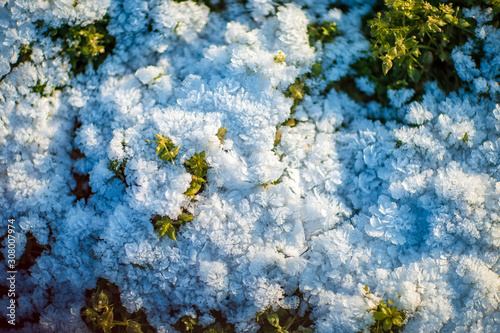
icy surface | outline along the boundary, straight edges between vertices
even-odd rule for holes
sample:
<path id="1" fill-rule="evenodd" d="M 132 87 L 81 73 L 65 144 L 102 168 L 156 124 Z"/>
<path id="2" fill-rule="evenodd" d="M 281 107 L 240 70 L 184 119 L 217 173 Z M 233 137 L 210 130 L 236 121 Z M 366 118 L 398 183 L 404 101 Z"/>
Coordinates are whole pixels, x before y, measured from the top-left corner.
<path id="1" fill-rule="evenodd" d="M 322 94 L 327 82 L 341 79 L 370 46 L 362 34 L 361 17 L 369 12 L 374 1 L 341 1 L 349 10 L 329 9 L 330 1 L 300 1 L 280 6 L 267 0 L 226 1 L 226 10 L 220 14 L 192 1 L 77 1 L 15 1 L 0 1 L 0 226 L 5 230 L 9 217 L 18 222 L 18 248 L 23 248 L 29 231 L 40 244 L 51 246 L 20 279 L 18 316 L 24 319 L 41 312 L 40 322 L 31 331 L 84 332 L 87 328 L 80 316 L 85 290 L 94 288 L 99 276 L 119 285 L 124 306 L 130 311 L 143 309 L 159 332 L 173 332 L 172 326 L 183 313 L 219 311 L 241 332 L 256 332 L 255 313 L 271 307 L 297 308 L 300 302 L 292 295 L 298 289 L 311 310 L 318 333 L 355 332 L 366 329 L 375 321 L 370 311 L 378 300 L 394 299 L 396 305 L 408 312 L 404 332 L 499 332 L 500 259 L 500 113 L 498 75 L 500 68 L 500 31 L 486 24 L 492 15 L 473 9 L 467 15 L 480 18 L 475 37 L 451 54 L 459 76 L 470 88 L 446 95 L 433 83 L 428 83 L 422 101 L 409 102 L 414 90 L 389 91 L 390 106 L 358 103 L 339 91 Z M 68 59 L 60 55 L 61 45 L 38 31 L 34 22 L 40 19 L 54 26 L 88 24 L 106 15 L 110 15 L 109 33 L 116 37 L 115 50 L 95 72 L 91 67 L 77 77 L 70 73 Z M 300 76 L 309 72 L 316 61 L 322 62 L 324 78 L 308 78 L 309 93 L 295 110 L 296 127 L 278 127 L 289 118 L 293 101 L 282 93 Z M 206 188 L 193 201 L 184 194 L 192 179 L 182 164 L 194 154 L 205 150 L 209 167 Z M 155 214 L 177 217 L 185 208 L 195 217 L 179 229 L 177 243 L 166 237 L 159 239 L 150 220 Z M 313 21 L 336 22 L 342 34 L 329 44 L 308 45 L 307 25 Z M 181 147 L 174 164 L 158 159 L 152 141 L 159 132 Z M 71 191 L 77 185 L 71 173 L 88 174 L 93 195 L 77 202 Z M 126 185 L 109 168 L 110 160 L 125 161 Z M 31 45 L 31 59 L 15 66 L 22 45 Z M 355 82 L 361 90 L 373 94 L 374 84 L 364 77 Z M 485 58 L 476 65 L 471 53 L 481 46 Z M 47 82 L 44 95 L 31 90 L 38 82 Z M 69 154 L 76 147 L 86 156 L 75 161 Z M 379 122 L 384 113 L 400 115 L 399 119 Z M 273 60 L 279 50 L 287 56 L 282 64 Z M 220 127 L 228 128 L 222 143 L 216 135 Z M 274 147 L 277 126 L 282 132 L 280 143 Z M 2 280 L 7 271 L 4 260 L 0 264 Z M 363 286 L 369 286 L 373 298 L 367 298 Z M 5 295 L 0 302 L 5 307 L 9 299 Z M 75 120 L 82 125 L 74 132 Z"/>

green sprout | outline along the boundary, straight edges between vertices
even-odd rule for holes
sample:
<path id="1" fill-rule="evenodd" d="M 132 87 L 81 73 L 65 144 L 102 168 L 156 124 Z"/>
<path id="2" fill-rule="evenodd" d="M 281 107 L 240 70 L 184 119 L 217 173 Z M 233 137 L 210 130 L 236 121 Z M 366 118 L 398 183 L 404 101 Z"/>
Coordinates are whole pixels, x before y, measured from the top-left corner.
<path id="1" fill-rule="evenodd" d="M 167 216 L 160 216 L 158 215 L 153 218 L 153 221 L 155 226 L 155 230 L 160 238 L 166 235 L 172 240 L 177 241 L 175 234 L 177 229 L 182 225 L 190 221 L 194 218 L 191 214 L 186 211 L 181 213 L 175 221 Z"/>
<path id="2" fill-rule="evenodd" d="M 219 128 L 217 133 L 216 135 L 220 141 L 222 145 L 224 143 L 223 140 L 226 134 L 227 130 L 227 128 L 226 127 L 222 127 L 220 128 Z"/>
<path id="3" fill-rule="evenodd" d="M 286 56 L 280 49 L 277 54 L 274 57 L 274 62 L 281 63 L 279 64 L 284 64 L 284 59 L 285 61 Z"/>
<path id="4" fill-rule="evenodd" d="M 200 153 L 195 153 L 191 158 L 187 160 L 184 164 L 187 170 L 192 176 L 190 187 L 184 194 L 190 197 L 194 198 L 202 189 L 203 184 L 207 182 L 206 175 L 209 167 L 206 161 L 206 154 L 204 150 Z"/>
<path id="5" fill-rule="evenodd" d="M 299 317 L 298 313 L 295 310 L 295 314 L 291 313 L 294 310 L 286 310 L 281 308 L 275 311 L 271 309 L 256 314 L 256 319 L 260 326 L 259 333 L 313 333 L 314 331 L 311 320 L 307 317 Z"/>
<path id="6" fill-rule="evenodd" d="M 403 321 L 405 316 L 404 311 L 398 310 L 397 306 L 392 306 L 393 301 L 389 299 L 388 304 L 382 300 L 377 307 L 373 312 L 375 323 L 371 326 L 370 331 L 372 333 L 397 333 L 403 325 Z"/>
<path id="7" fill-rule="evenodd" d="M 32 89 L 33 93 L 37 93 L 40 94 L 41 97 L 46 97 L 50 95 L 46 93 L 45 90 L 48 84 L 48 80 L 44 83 L 42 84 L 40 79 L 38 79 L 36 85 L 29 87 Z"/>
<path id="8" fill-rule="evenodd" d="M 126 177 L 124 172 L 127 161 L 127 159 L 123 159 L 121 162 L 115 159 L 110 161 L 110 163 L 109 170 L 114 172 L 116 176 L 120 179 L 125 183 L 126 183 Z"/>
<path id="9" fill-rule="evenodd" d="M 227 323 L 227 321 L 216 311 L 211 311 L 212 315 L 214 315 L 216 321 L 206 327 L 202 327 L 198 322 L 198 320 L 196 316 L 187 315 L 180 317 L 174 326 L 177 330 L 181 332 L 200 333 L 234 333 L 235 331 L 233 325 Z M 199 313 L 197 310 L 197 316 Z"/>
<path id="10" fill-rule="evenodd" d="M 180 318 L 180 322 L 185 325 L 185 331 L 189 332 L 193 332 L 193 330 L 198 323 L 198 319 L 190 316 L 184 316 Z"/>
<path id="11" fill-rule="evenodd" d="M 87 325 L 95 332 L 112 333 L 110 332 L 142 333 L 144 328 L 148 332 L 152 332 L 153 327 L 150 326 L 143 311 L 139 311 L 132 314 L 128 313 L 125 308 L 121 303 L 119 289 L 113 284 L 103 279 L 99 279 L 96 287 L 87 298 L 87 305 L 81 311 L 81 315 L 84 319 Z M 123 320 L 114 320 L 118 316 Z"/>
<path id="12" fill-rule="evenodd" d="M 175 166 L 174 158 L 176 157 L 181 146 L 180 145 L 176 147 L 170 138 L 167 138 L 161 134 L 155 133 L 156 139 L 155 144 L 157 145 L 156 152 L 159 158 L 165 161 L 170 161 Z M 146 140 L 146 142 L 150 142 L 150 140 Z"/>
<path id="13" fill-rule="evenodd" d="M 288 87 L 287 91 L 284 93 L 286 97 L 291 98 L 292 98 L 294 103 L 293 104 L 291 110 L 292 115 L 295 111 L 295 109 L 300 103 L 308 91 L 308 89 L 305 85 L 305 84 L 301 78 L 296 78 L 295 82 Z"/>

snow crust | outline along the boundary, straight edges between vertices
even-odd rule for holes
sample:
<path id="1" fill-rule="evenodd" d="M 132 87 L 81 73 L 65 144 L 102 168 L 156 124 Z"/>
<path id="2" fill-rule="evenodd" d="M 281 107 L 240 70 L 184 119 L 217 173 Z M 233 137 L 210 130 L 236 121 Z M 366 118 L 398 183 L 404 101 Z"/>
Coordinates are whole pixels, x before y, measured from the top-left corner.
<path id="1" fill-rule="evenodd" d="M 119 285 L 124 306 L 130 311 L 143 309 L 159 332 L 171 332 L 179 316 L 200 310 L 210 323 L 209 310 L 219 310 L 241 332 L 256 332 L 255 313 L 270 307 L 299 308 L 296 289 L 303 295 L 301 308 L 309 307 L 319 333 L 365 331 L 374 321 L 371 311 L 379 300 L 393 299 L 398 307 L 406 310 L 408 319 L 403 332 L 496 332 L 500 330 L 498 306 L 500 298 L 500 109 L 498 75 L 500 68 L 500 31 L 487 24 L 491 13 L 471 10 L 468 15 L 479 18 L 475 36 L 451 54 L 459 76 L 470 88 L 446 96 L 434 82 L 428 83 L 422 101 L 409 102 L 413 90 L 390 91 L 390 106 L 356 103 L 344 93 L 333 90 L 323 96 L 326 82 L 348 76 L 349 66 L 368 52 L 370 43 L 363 37 L 361 20 L 375 1 L 342 1 L 349 10 L 328 9 L 331 2 L 302 0 L 280 6 L 268 0 L 226 1 L 226 12 L 217 13 L 192 1 L 178 3 L 169 0 L 85 1 L 31 1 L 0 1 L 0 227 L 6 231 L 9 217 L 18 222 L 18 249 L 24 248 L 28 231 L 42 244 L 51 245 L 19 279 L 19 315 L 22 319 L 41 312 L 40 322 L 28 329 L 41 332 L 88 331 L 80 316 L 85 290 L 94 288 L 99 276 Z M 110 17 L 109 33 L 116 37 L 115 50 L 95 72 L 91 67 L 76 77 L 70 75 L 68 60 L 60 55 L 61 45 L 40 33 L 33 22 L 42 20 L 54 26 L 88 24 L 108 13 Z M 324 77 L 305 80 L 310 90 L 295 112 L 296 127 L 282 127 L 281 142 L 273 147 L 277 127 L 289 118 L 293 101 L 282 94 L 297 77 L 309 72 L 316 60 L 322 63 Z M 196 152 L 205 151 L 209 166 L 207 188 L 193 201 L 184 195 L 192 179 L 182 164 Z M 156 214 L 177 217 L 185 207 L 195 218 L 180 228 L 177 242 L 157 236 L 150 219 Z M 324 45 L 308 45 L 307 25 L 314 21 L 336 22 L 343 35 Z M 157 158 L 152 141 L 159 132 L 181 147 L 174 166 Z M 71 173 L 88 174 L 93 195 L 77 202 L 71 191 L 77 185 Z M 109 170 L 110 160 L 124 161 L 127 186 Z M 31 60 L 15 66 L 22 45 L 32 45 Z M 365 78 L 356 81 L 362 91 L 373 93 L 374 85 Z M 29 89 L 39 81 L 47 83 L 44 96 Z M 476 65 L 471 54 L 480 47 L 484 53 L 482 62 Z M 86 157 L 72 160 L 70 151 L 77 147 Z M 228 128 L 223 143 L 215 136 L 220 127 Z M 287 56 L 282 64 L 273 60 L 279 50 Z M 378 120 L 389 113 L 400 117 L 383 123 Z M 1 261 L 0 275 L 5 282 L 6 262 Z M 82 124 L 72 137 L 75 119 Z M 363 286 L 369 286 L 373 298 L 367 297 Z M 2 297 L 0 307 L 7 306 L 8 297 Z"/>

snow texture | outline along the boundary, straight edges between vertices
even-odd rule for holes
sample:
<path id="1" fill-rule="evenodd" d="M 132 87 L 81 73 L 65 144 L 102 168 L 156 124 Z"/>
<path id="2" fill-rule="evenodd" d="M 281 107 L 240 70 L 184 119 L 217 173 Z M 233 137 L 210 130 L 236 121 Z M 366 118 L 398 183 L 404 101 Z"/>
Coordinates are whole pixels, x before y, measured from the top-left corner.
<path id="1" fill-rule="evenodd" d="M 146 0 L 0 1 L 0 227 L 6 231 L 8 218 L 16 218 L 18 249 L 24 249 L 29 232 L 42 245 L 49 245 L 30 270 L 19 274 L 18 318 L 22 321 L 39 312 L 40 323 L 26 324 L 25 330 L 47 332 L 83 332 L 88 329 L 80 316 L 85 291 L 94 288 L 100 276 L 119 286 L 124 306 L 131 312 L 143 309 L 158 332 L 171 332 L 181 313 L 202 312 L 201 323 L 211 323 L 210 309 L 220 311 L 239 332 L 256 332 L 255 314 L 268 308 L 310 309 L 318 333 L 366 331 L 374 321 L 372 311 L 380 300 L 391 299 L 408 314 L 403 332 L 499 332 L 498 304 L 500 299 L 500 109 L 498 75 L 500 68 L 500 31 L 487 23 L 493 15 L 475 8 L 466 13 L 479 21 L 473 38 L 451 53 L 458 75 L 469 88 L 445 95 L 434 82 L 428 83 L 422 100 L 412 101 L 413 89 L 389 90 L 390 106 L 356 102 L 334 89 L 322 95 L 327 83 L 349 75 L 350 66 L 370 50 L 360 22 L 376 1 L 340 1 L 347 10 L 331 9 L 332 1 L 299 0 L 282 6 L 268 0 L 228 1 L 221 14 L 195 1 Z M 72 75 L 69 61 L 61 52 L 61 43 L 46 36 L 35 24 L 39 19 L 53 26 L 89 24 L 107 14 L 110 18 L 108 32 L 117 38 L 115 48 L 96 72 L 90 65 L 84 74 Z M 309 92 L 295 111 L 296 127 L 279 126 L 289 118 L 293 102 L 283 92 L 318 61 L 323 65 L 323 77 L 305 79 Z M 194 153 L 205 151 L 209 168 L 204 191 L 193 200 L 183 194 L 190 186 L 191 176 L 183 165 Z M 157 214 L 176 218 L 186 208 L 195 218 L 177 231 L 178 242 L 158 237 L 150 220 Z M 336 22 L 342 35 L 327 44 L 308 45 L 307 25 L 314 21 Z M 174 164 L 160 160 L 155 154 L 154 133 L 160 133 L 181 147 Z M 90 199 L 76 201 L 74 173 L 89 175 Z M 124 162 L 125 183 L 110 170 L 110 161 Z M 375 86 L 366 77 L 355 80 L 360 90 L 373 95 Z M 31 45 L 30 59 L 17 64 L 21 46 Z M 381 123 L 374 115 L 403 115 Z M 47 83 L 42 94 L 32 91 L 37 82 Z M 273 60 L 279 50 L 287 56 L 282 64 Z M 484 55 L 478 64 L 472 56 L 479 47 Z M 222 142 L 216 135 L 221 126 L 228 130 Z M 5 282 L 7 266 L 2 260 L 0 275 Z M 79 149 L 84 158 L 70 158 L 73 149 Z M 280 143 L 274 147 L 277 128 L 282 131 Z M 4 307 L 9 300 L 5 295 L 0 302 Z M 1 249 L 6 258 L 6 238 Z M 299 289 L 302 300 L 293 295 Z"/>

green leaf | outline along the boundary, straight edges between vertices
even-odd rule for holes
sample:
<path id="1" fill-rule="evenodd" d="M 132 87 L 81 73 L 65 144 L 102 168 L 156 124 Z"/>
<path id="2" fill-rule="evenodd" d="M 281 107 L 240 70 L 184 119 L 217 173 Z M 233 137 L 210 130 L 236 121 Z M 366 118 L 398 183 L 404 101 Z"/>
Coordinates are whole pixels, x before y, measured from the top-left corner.
<path id="1" fill-rule="evenodd" d="M 96 320 L 98 316 L 98 314 L 94 309 L 87 307 L 84 312 L 85 316 L 86 316 L 85 320 L 90 323 Z"/>
<path id="2" fill-rule="evenodd" d="M 167 236 L 171 239 L 175 241 L 177 241 L 176 237 L 175 236 L 175 228 L 169 223 L 167 226 L 166 230 L 165 232 Z"/>
<path id="3" fill-rule="evenodd" d="M 227 131 L 227 128 L 226 127 L 223 127 L 219 128 L 217 133 L 216 136 L 218 137 L 221 142 L 222 143 Z"/>
<path id="4" fill-rule="evenodd" d="M 395 46 L 389 50 L 388 53 L 387 53 L 391 60 L 392 59 L 393 59 L 397 57 L 398 55 L 398 50 L 396 46 Z"/>
<path id="5" fill-rule="evenodd" d="M 301 326 L 299 328 L 299 332 L 304 333 L 314 333 L 314 329 L 312 328 L 305 328 Z"/>
<path id="6" fill-rule="evenodd" d="M 470 26 L 469 22 L 464 19 L 458 19 L 458 26 L 461 28 L 466 28 Z"/>
<path id="7" fill-rule="evenodd" d="M 375 319 L 375 320 L 380 321 L 381 321 L 387 318 L 388 316 L 382 312 L 378 311 L 377 311 L 373 313 L 373 315 Z"/>
<path id="8" fill-rule="evenodd" d="M 419 71 L 411 65 L 409 65 L 408 68 L 408 73 L 410 77 L 413 82 L 417 82 L 419 81 L 421 76 Z"/>
<path id="9" fill-rule="evenodd" d="M 400 326 L 404 325 L 402 324 L 402 320 L 398 318 L 393 317 L 392 320 L 393 325 Z"/>
<path id="10" fill-rule="evenodd" d="M 102 291 L 98 292 L 97 291 L 92 294 L 91 299 L 94 310 L 99 311 L 109 306 L 109 300 L 107 295 L 101 290 Z"/>
<path id="11" fill-rule="evenodd" d="M 384 75 L 388 75 L 387 74 L 392 67 L 393 65 L 392 61 L 389 59 L 384 59 L 382 64 L 382 68 Z"/>
<path id="12" fill-rule="evenodd" d="M 101 315 L 97 318 L 97 325 L 103 329 L 104 331 L 109 330 L 114 326 L 113 321 L 113 313 L 112 309 L 108 309 L 108 311 L 106 311 Z"/>
<path id="13" fill-rule="evenodd" d="M 141 325 L 138 322 L 130 320 L 130 321 L 127 322 L 126 333 L 142 333 Z"/>
<path id="14" fill-rule="evenodd" d="M 195 176 L 203 178 L 206 174 L 208 170 L 208 166 L 205 159 L 206 155 L 205 151 L 200 152 L 202 153 L 196 153 L 189 159 L 185 162 L 185 165 L 188 172 Z"/>
<path id="15" fill-rule="evenodd" d="M 174 160 L 175 156 L 176 157 L 181 146 L 180 145 L 176 147 L 175 146 L 170 138 L 166 138 L 161 134 L 155 133 L 157 140 L 155 141 L 156 147 L 155 151 L 159 158 L 165 161 L 170 161 L 175 166 Z M 146 142 L 150 142 L 147 139 Z"/>
<path id="16" fill-rule="evenodd" d="M 175 228 L 174 228 L 171 223 L 174 222 L 167 217 L 163 217 L 158 221 L 156 222 L 157 230 L 156 230 L 159 236 L 159 237 L 163 237 L 166 233 L 168 235 L 169 231 L 171 234 L 171 229 L 173 228 L 175 232 Z"/>
<path id="17" fill-rule="evenodd" d="M 390 318 L 386 318 L 385 320 L 384 318 L 383 325 L 383 329 L 387 331 L 389 331 L 392 327 L 392 320 Z"/>
<path id="18" fill-rule="evenodd" d="M 317 78 L 321 75 L 322 71 L 322 67 L 321 63 L 317 62 L 313 64 L 311 69 L 314 76 Z"/>
<path id="19" fill-rule="evenodd" d="M 202 184 L 202 183 L 194 181 L 192 181 L 190 187 L 184 194 L 187 196 L 193 197 L 200 191 Z"/>
<path id="20" fill-rule="evenodd" d="M 180 220 L 184 222 L 188 222 L 194 219 L 194 218 L 191 214 L 185 213 L 181 213 L 183 214 L 180 214 L 177 220 Z"/>
<path id="21" fill-rule="evenodd" d="M 279 321 L 279 316 L 275 313 L 269 313 L 271 314 L 267 314 L 267 319 L 270 324 L 276 328 L 280 328 Z"/>

